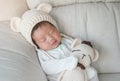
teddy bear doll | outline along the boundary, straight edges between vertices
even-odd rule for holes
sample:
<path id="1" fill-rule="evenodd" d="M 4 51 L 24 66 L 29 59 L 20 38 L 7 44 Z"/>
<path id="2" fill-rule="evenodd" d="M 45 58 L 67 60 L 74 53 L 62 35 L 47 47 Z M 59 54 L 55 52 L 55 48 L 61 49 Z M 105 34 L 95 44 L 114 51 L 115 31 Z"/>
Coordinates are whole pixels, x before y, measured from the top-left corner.
<path id="1" fill-rule="evenodd" d="M 93 79 L 95 76 L 96 78 L 97 73 L 95 69 L 93 67 L 92 68 L 90 64 L 93 62 L 97 61 L 97 60 L 99 56 L 99 55 L 98 51 L 94 48 L 93 47 L 90 42 L 86 41 L 81 41 L 81 39 L 75 39 L 72 44 L 71 46 L 74 57 L 75 55 L 78 59 L 78 66 L 73 70 L 71 71 L 67 71 L 69 70 L 63 72 L 62 77 L 60 77 L 58 81 L 89 81 Z"/>
<path id="2" fill-rule="evenodd" d="M 92 42 L 86 41 L 81 41 L 81 39 L 75 39 L 72 44 L 71 46 L 73 54 L 74 55 L 79 58 L 79 63 L 83 65 L 85 66 L 83 67 L 88 67 L 91 63 L 97 61 L 97 60 L 99 56 L 99 55 L 98 51 L 94 48 L 93 47 L 91 43 Z"/>

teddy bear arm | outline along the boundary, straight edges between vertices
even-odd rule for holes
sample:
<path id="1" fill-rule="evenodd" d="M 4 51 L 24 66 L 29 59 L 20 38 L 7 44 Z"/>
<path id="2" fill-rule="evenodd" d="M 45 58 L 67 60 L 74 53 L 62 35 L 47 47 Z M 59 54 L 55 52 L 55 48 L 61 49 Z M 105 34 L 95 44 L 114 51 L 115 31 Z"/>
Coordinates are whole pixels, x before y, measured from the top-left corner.
<path id="1" fill-rule="evenodd" d="M 56 81 L 87 81 L 87 76 L 86 71 L 81 69 L 82 68 L 78 67 L 73 70 L 67 70 L 63 73 L 62 74 L 59 78 L 60 79 Z"/>

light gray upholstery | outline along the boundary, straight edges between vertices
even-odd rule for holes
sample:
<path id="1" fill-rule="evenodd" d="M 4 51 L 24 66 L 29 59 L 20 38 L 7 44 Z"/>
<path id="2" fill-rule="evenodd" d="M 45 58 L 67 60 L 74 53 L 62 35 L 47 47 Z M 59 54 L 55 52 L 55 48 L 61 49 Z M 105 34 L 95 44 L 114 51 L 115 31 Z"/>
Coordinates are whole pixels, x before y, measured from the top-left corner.
<path id="1" fill-rule="evenodd" d="M 61 2 L 65 0 L 27 0 L 28 4 L 30 8 L 36 7 L 39 3 L 37 2 L 45 2 L 43 1 L 50 3 L 54 6 L 52 12 L 50 13 L 54 18 L 57 22 L 60 30 L 61 32 L 71 36 L 74 37 L 79 37 L 83 39 L 84 40 L 90 40 L 95 47 L 99 51 L 100 55 L 98 61 L 92 64 L 96 69 L 98 72 L 98 74 L 100 81 L 120 81 L 120 0 L 69 0 L 65 2 Z M 26 42 L 22 36 L 18 33 L 12 32 L 12 30 L 10 30 L 9 21 L 1 21 L 0 24 L 0 81 L 47 81 L 47 79 L 41 67 L 36 54 L 35 50 L 30 44 Z"/>
<path id="2" fill-rule="evenodd" d="M 47 81 L 46 78 L 45 74 L 44 74 L 40 65 L 38 61 L 36 53 L 33 47 L 27 43 L 21 35 L 12 31 L 9 26 L 9 22 L 0 22 L 0 81 Z"/>
<path id="3" fill-rule="evenodd" d="M 92 64 L 97 70 L 99 74 L 99 77 L 100 81 L 120 81 L 120 2 L 113 3 L 109 3 L 100 2 L 96 3 L 86 3 L 82 4 L 78 3 L 79 4 L 73 4 L 65 6 L 54 7 L 54 9 L 51 14 L 57 21 L 58 22 L 60 31 L 69 35 L 73 37 L 80 37 L 84 40 L 90 40 L 98 50 L 100 54 L 98 61 Z"/>
<path id="4" fill-rule="evenodd" d="M 106 74 L 108 73 L 104 74 L 106 73 L 102 74 L 99 74 L 100 80 L 101 81 L 120 81 L 120 73 L 114 73 L 108 74 L 110 73 Z"/>
<path id="5" fill-rule="evenodd" d="M 120 3 L 108 3 L 98 2 L 100 3 L 95 3 L 77 4 L 69 5 L 67 6 L 55 7 L 52 13 L 51 13 L 57 21 L 59 23 L 59 27 L 60 31 L 69 35 L 73 37 L 80 37 L 84 40 L 90 40 L 98 50 L 100 52 L 100 56 L 98 62 L 95 63 L 95 67 L 97 68 L 100 73 L 107 73 L 120 72 L 120 62 L 117 61 L 120 61 L 120 39 L 119 41 L 120 34 Z M 116 67 L 113 67 L 114 66 Z"/>
<path id="6" fill-rule="evenodd" d="M 98 50 L 100 54 L 100 56 L 97 62 L 96 61 L 93 65 L 97 70 L 99 74 L 99 77 L 100 81 L 120 81 L 120 42 L 120 6 L 120 2 L 113 3 L 109 3 L 99 2 L 97 3 L 86 3 L 82 4 L 78 3 L 79 4 L 73 4 L 65 6 L 54 7 L 54 9 L 51 14 L 57 21 L 58 22 L 60 31 L 69 35 L 73 37 L 79 37 L 83 39 L 84 40 L 90 40 Z"/>

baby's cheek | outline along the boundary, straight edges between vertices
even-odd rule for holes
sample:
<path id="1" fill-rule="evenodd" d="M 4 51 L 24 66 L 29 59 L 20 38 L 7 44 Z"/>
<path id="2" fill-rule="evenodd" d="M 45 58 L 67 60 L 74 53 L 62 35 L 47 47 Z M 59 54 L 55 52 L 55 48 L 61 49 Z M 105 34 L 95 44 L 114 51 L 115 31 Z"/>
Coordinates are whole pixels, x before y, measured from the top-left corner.
<path id="1" fill-rule="evenodd" d="M 46 45 L 43 44 L 45 43 L 41 44 L 39 42 L 38 47 L 42 49 L 45 48 Z"/>
<path id="2" fill-rule="evenodd" d="M 48 50 L 53 49 L 51 48 L 53 47 L 48 44 L 43 44 L 39 47 L 44 50 Z"/>

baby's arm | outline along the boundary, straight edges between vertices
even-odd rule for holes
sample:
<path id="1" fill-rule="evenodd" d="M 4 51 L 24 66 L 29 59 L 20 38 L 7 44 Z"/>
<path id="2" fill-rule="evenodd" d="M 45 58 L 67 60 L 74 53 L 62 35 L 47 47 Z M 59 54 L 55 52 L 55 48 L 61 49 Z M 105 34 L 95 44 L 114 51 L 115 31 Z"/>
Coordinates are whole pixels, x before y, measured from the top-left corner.
<path id="1" fill-rule="evenodd" d="M 77 66 L 78 60 L 76 57 L 72 56 L 68 57 L 67 57 L 63 59 L 57 60 L 50 60 L 41 62 L 43 69 L 47 74 L 56 74 L 61 72 L 65 70 L 71 70 L 75 68 Z"/>

